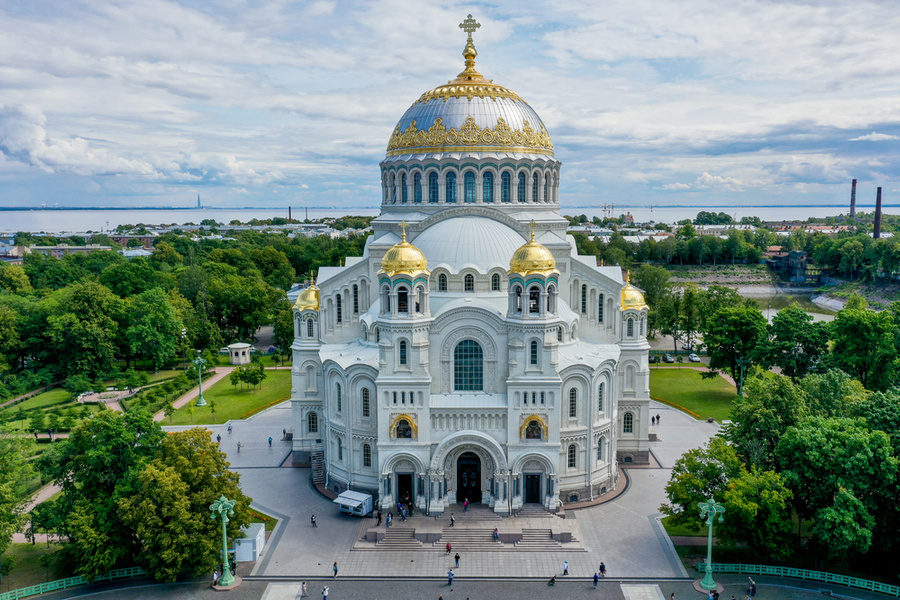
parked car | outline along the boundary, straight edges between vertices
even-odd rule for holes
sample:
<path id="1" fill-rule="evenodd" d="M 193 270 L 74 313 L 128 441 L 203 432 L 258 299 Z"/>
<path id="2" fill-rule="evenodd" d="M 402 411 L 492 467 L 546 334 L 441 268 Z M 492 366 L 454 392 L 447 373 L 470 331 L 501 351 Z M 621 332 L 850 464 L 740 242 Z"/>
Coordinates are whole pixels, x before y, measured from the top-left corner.
<path id="1" fill-rule="evenodd" d="M 653 364 L 660 363 L 662 358 L 658 355 L 650 355 L 648 361 L 649 359 L 649 363 Z"/>
<path id="2" fill-rule="evenodd" d="M 701 362 L 701 360 L 699 356 L 695 353 L 692 353 L 688 355 L 688 360 L 693 363 Z"/>
<path id="3" fill-rule="evenodd" d="M 663 357 L 663 362 L 668 363 L 673 363 L 675 362 L 675 358 L 670 354 L 666 353 Z"/>

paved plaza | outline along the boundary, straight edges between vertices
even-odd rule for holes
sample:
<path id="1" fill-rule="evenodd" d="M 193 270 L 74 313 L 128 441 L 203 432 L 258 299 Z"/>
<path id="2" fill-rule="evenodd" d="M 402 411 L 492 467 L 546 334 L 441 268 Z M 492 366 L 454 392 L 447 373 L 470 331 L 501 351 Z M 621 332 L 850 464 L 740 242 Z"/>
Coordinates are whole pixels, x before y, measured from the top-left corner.
<path id="1" fill-rule="evenodd" d="M 282 466 L 289 460 L 291 442 L 282 440 L 282 430 L 290 424 L 290 403 L 283 403 L 247 420 L 232 422 L 232 434 L 227 434 L 227 425 L 210 426 L 211 436 L 222 435 L 221 449 L 226 452 L 234 470 L 239 471 L 244 492 L 254 499 L 254 506 L 281 519 L 252 575 L 266 577 L 330 577 L 335 560 L 339 566 L 339 577 L 444 577 L 454 562 L 441 549 L 430 547 L 407 551 L 353 550 L 369 543 L 357 541 L 373 520 L 363 520 L 339 512 L 334 504 L 312 488 L 309 469 Z M 591 577 L 602 560 L 610 577 L 646 577 L 675 578 L 688 577 L 660 523 L 658 506 L 665 501 L 664 488 L 675 460 L 688 449 L 703 445 L 718 429 L 718 425 L 699 422 L 665 405 L 653 403 L 651 413 L 662 417 L 656 429 L 660 440 L 652 443 L 652 452 L 662 468 L 631 468 L 617 483 L 628 488 L 613 500 L 600 505 L 567 511 L 565 527 L 574 528 L 580 543 L 572 545 L 572 551 L 462 552 L 461 567 L 455 570 L 457 578 L 530 577 L 543 579 L 562 574 L 563 560 L 568 560 L 571 577 Z M 310 516 L 316 514 L 318 528 L 311 527 Z"/>

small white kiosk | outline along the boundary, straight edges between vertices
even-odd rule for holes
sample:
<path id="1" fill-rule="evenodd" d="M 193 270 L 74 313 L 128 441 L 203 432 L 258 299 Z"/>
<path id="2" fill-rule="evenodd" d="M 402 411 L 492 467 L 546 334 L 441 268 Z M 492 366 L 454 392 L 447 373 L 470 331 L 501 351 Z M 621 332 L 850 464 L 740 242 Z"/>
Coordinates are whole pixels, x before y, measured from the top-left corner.
<path id="1" fill-rule="evenodd" d="M 262 552 L 265 545 L 265 527 L 263 523 L 252 523 L 242 532 L 246 537 L 235 540 L 234 545 L 235 560 L 238 562 L 251 562 L 256 561 Z"/>
<path id="2" fill-rule="evenodd" d="M 345 491 L 338 496 L 333 502 L 339 504 L 341 512 L 345 512 L 357 516 L 367 516 L 372 514 L 373 508 L 373 500 L 371 495 L 352 491 Z"/>
<path id="3" fill-rule="evenodd" d="M 231 365 L 243 365 L 251 363 L 250 351 L 251 345 L 248 343 L 234 343 L 227 346 Z"/>

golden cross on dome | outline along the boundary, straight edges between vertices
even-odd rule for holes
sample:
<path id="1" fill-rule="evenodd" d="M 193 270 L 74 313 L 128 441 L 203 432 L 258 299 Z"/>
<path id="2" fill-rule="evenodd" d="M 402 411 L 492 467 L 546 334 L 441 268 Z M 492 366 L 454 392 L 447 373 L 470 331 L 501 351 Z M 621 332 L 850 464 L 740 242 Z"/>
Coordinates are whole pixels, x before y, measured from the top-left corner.
<path id="1" fill-rule="evenodd" d="M 459 28 L 468 33 L 468 41 L 472 41 L 472 33 L 476 31 L 476 29 L 480 28 L 481 24 L 477 23 L 470 13 L 463 22 L 459 24 Z"/>
<path id="2" fill-rule="evenodd" d="M 402 232 L 402 241 L 406 241 L 406 229 L 408 225 L 404 218 L 401 223 L 400 225 Z"/>
<path id="3" fill-rule="evenodd" d="M 531 236 L 531 242 L 535 242 L 535 221 L 531 220 L 530 224 Z"/>

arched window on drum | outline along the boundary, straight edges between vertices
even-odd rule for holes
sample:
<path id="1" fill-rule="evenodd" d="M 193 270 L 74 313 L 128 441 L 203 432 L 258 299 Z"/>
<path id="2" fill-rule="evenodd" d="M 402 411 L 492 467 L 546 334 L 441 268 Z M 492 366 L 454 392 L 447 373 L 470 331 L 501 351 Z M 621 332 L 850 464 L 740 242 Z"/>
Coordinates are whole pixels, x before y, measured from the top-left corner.
<path id="1" fill-rule="evenodd" d="M 489 171 L 483 173 L 482 178 L 483 176 L 482 194 L 483 202 L 488 203 L 494 203 L 494 174 Z"/>

